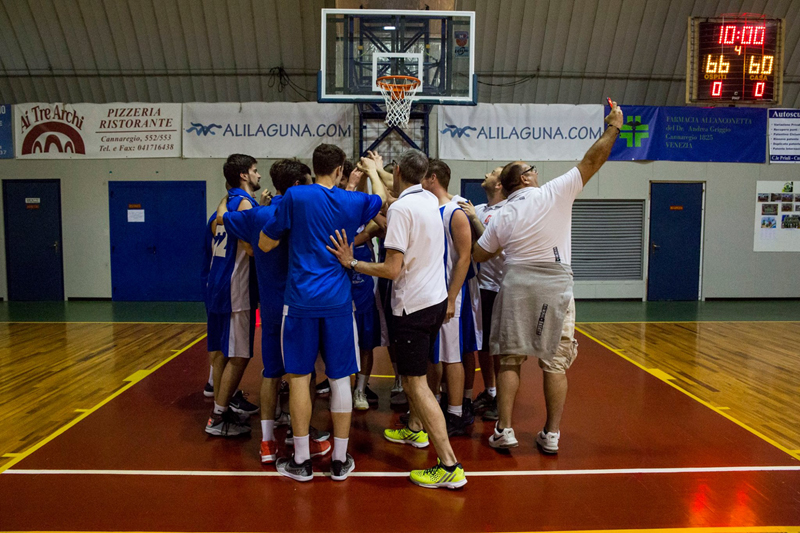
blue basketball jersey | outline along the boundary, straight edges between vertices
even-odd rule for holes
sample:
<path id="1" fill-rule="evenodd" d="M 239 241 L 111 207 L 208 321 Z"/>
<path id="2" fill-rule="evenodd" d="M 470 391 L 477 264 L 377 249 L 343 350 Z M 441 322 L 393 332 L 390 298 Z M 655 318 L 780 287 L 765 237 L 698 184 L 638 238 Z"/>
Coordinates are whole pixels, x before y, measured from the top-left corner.
<path id="1" fill-rule="evenodd" d="M 351 283 L 346 271 L 333 254 L 326 249 L 335 230 L 345 230 L 351 243 L 359 226 L 364 225 L 378 214 L 382 204 L 381 197 L 358 192 L 346 191 L 337 187 L 330 189 L 318 184 L 290 188 L 275 213 L 275 217 L 264 226 L 263 233 L 274 240 L 287 238 L 289 246 L 289 274 L 284 301 L 286 307 L 285 312 L 288 316 L 311 317 L 327 317 L 352 313 Z"/>
<path id="2" fill-rule="evenodd" d="M 350 277 L 352 298 L 358 312 L 362 312 L 370 310 L 375 306 L 374 283 L 373 277 L 371 276 L 348 269 L 347 271 Z M 354 258 L 363 262 L 374 262 L 374 251 L 371 239 L 363 244 L 354 248 Z"/>
<path id="3" fill-rule="evenodd" d="M 224 224 L 217 224 L 216 231 L 213 240 L 213 252 L 207 286 L 209 299 L 208 304 L 208 311 L 215 313 L 226 313 L 243 311 L 251 309 L 253 305 L 250 283 L 251 277 L 250 258 L 242 247 L 238 246 L 238 239 L 229 236 Z M 229 212 L 236 211 L 242 200 L 246 199 L 254 206 L 259 204 L 245 191 L 238 188 L 233 188 L 228 191 L 227 208 Z"/>
<path id="4" fill-rule="evenodd" d="M 207 285 L 213 254 L 213 242 L 214 234 L 212 230 L 212 224 L 216 217 L 216 211 L 209 218 L 204 235 L 203 251 L 204 255 L 201 272 L 201 284 L 203 296 L 203 300 L 207 310 L 208 309 L 209 301 L 208 289 Z"/>

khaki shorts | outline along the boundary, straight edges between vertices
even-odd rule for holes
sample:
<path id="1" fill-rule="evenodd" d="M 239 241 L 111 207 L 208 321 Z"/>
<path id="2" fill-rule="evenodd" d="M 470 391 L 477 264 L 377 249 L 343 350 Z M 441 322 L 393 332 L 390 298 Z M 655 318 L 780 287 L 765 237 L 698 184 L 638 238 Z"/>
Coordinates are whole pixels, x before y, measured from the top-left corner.
<path id="1" fill-rule="evenodd" d="M 560 374 L 564 374 L 574 361 L 577 356 L 577 352 L 578 342 L 574 339 L 575 319 L 575 304 L 573 298 L 569 304 L 565 315 L 560 342 L 555 355 L 552 360 L 548 361 L 540 358 L 538 362 L 540 367 L 546 372 Z M 524 355 L 502 355 L 500 361 L 501 366 L 519 366 L 529 357 Z"/>

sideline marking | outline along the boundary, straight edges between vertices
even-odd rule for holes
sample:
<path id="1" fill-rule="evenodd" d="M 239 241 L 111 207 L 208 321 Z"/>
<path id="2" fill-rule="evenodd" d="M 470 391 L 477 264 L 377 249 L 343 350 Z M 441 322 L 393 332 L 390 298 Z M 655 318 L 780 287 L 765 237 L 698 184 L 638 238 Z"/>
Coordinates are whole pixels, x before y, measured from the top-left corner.
<path id="1" fill-rule="evenodd" d="M 128 382 L 137 382 L 142 380 L 143 378 L 152 373 L 152 370 L 146 370 L 142 369 L 135 372 L 129 376 L 123 379 L 123 381 Z"/>
<path id="2" fill-rule="evenodd" d="M 6 453 L 1 457 L 6 458 L 11 458 L 16 457 L 20 455 L 20 453 Z"/>
<path id="3" fill-rule="evenodd" d="M 618 350 L 590 335 L 583 330 L 576 326 L 576 330 L 591 340 L 597 343 L 610 351 L 679 391 L 703 405 L 734 423 L 770 444 L 784 452 L 796 460 L 800 460 L 800 454 L 796 453 L 774 440 L 747 425 L 726 413 L 724 409 L 720 409 L 677 385 L 668 379 L 665 379 L 657 373 L 652 371 L 657 369 L 649 369 L 636 361 L 628 357 Z"/>
<path id="4" fill-rule="evenodd" d="M 4 465 L 0 466 L 0 474 L 7 472 L 10 468 L 50 442 L 115 398 L 132 387 L 142 379 L 163 366 L 205 338 L 206 333 L 180 350 L 159 363 L 145 374 L 141 376 L 140 371 L 125 379 L 130 379 L 139 374 L 137 379 L 129 381 L 123 386 L 91 408 L 83 411 L 80 415 L 60 428 L 50 435 L 44 438 L 21 453 Z"/>
<path id="5" fill-rule="evenodd" d="M 480 471 L 467 473 L 471 477 L 500 477 L 545 476 L 600 475 L 676 474 L 689 473 L 716 473 L 781 471 L 800 472 L 800 466 L 740 466 L 736 467 L 635 468 L 625 469 L 554 470 L 504 471 Z M 167 470 L 85 470 L 63 469 L 9 469 L 3 474 L 34 475 L 101 475 L 168 476 L 225 477 L 281 477 L 277 471 L 211 471 Z M 349 477 L 387 478 L 396 477 L 407 477 L 410 472 L 352 472 Z M 314 477 L 328 477 L 330 473 L 314 472 Z"/>
<path id="6" fill-rule="evenodd" d="M 676 528 L 623 529 L 593 530 L 573 530 L 551 531 L 547 533 L 800 533 L 800 527 L 792 526 L 741 526 L 739 527 L 698 527 Z M 39 533 L 119 533 L 114 531 L 42 531 Z M 31 533 L 28 531 L 9 531 L 8 533 Z M 155 533 L 153 532 L 123 532 L 126 533 Z M 161 533 L 173 533 L 171 532 L 158 532 Z"/>

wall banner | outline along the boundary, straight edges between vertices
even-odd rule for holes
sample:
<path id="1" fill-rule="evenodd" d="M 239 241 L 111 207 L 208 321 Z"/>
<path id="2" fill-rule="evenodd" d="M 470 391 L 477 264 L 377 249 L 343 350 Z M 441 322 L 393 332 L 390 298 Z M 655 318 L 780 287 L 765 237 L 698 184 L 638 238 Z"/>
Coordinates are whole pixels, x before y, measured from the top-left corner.
<path id="1" fill-rule="evenodd" d="M 769 109 L 769 141 L 770 163 L 800 163 L 800 109 Z"/>
<path id="2" fill-rule="evenodd" d="M 181 104 L 120 103 L 104 104 L 67 104 L 29 103 L 15 106 L 14 129 L 16 157 L 24 159 L 87 159 L 180 157 L 180 121 Z"/>
<path id="3" fill-rule="evenodd" d="M 12 105 L 0 105 L 0 159 L 9 159 L 14 157 L 13 144 L 12 115 Z"/>
<path id="4" fill-rule="evenodd" d="M 338 145 L 348 155 L 353 154 L 353 118 L 354 106 L 350 104 L 334 104 L 273 102 L 269 103 L 253 102 L 249 103 L 188 103 L 183 105 L 183 156 L 189 158 L 226 158 L 233 153 L 243 153 L 259 158 L 282 158 L 295 157 L 308 159 L 320 142 Z"/>
<path id="5" fill-rule="evenodd" d="M 765 109 L 631 106 L 622 105 L 624 123 L 609 160 L 666 160 L 671 161 L 765 163 L 766 158 L 767 113 Z M 606 105 L 605 114 L 610 110 Z"/>
<path id="6" fill-rule="evenodd" d="M 533 160 L 580 161 L 588 149 L 603 133 L 603 107 L 598 105 L 537 104 L 479 104 L 475 106 L 438 106 L 439 154 L 440 159 L 509 161 L 516 160 Z"/>
<path id="7" fill-rule="evenodd" d="M 756 196 L 754 247 L 754 252 L 800 252 L 800 187 L 800 182 L 764 181 L 757 181 Z"/>

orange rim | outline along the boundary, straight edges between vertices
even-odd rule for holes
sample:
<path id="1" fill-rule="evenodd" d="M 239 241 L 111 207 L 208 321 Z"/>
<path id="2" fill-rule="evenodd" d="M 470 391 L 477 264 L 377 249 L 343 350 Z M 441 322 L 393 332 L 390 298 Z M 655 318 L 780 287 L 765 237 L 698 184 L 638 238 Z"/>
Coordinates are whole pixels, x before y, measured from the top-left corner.
<path id="1" fill-rule="evenodd" d="M 416 89 L 421 83 L 421 79 L 411 76 L 397 75 L 377 77 L 376 83 L 378 86 L 391 93 L 394 100 L 399 99 L 404 97 L 407 90 Z"/>

